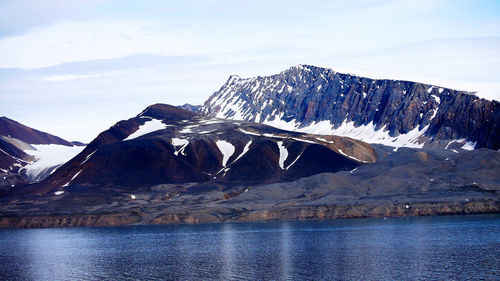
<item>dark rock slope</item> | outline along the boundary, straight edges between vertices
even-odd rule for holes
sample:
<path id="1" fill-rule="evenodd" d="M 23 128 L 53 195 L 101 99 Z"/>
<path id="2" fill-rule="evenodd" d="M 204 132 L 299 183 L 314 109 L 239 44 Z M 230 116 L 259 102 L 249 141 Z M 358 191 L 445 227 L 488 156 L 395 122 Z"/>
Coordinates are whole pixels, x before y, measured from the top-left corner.
<path id="1" fill-rule="evenodd" d="M 470 214 L 475 213 L 500 213 L 500 152 L 487 149 L 481 149 L 456 153 L 450 150 L 435 150 L 402 148 L 373 163 L 365 164 L 354 170 L 318 174 L 293 181 L 268 184 L 237 184 L 217 181 L 185 184 L 163 184 L 119 192 L 105 188 L 79 186 L 75 185 L 66 187 L 62 195 L 47 194 L 12 200 L 0 199 L 0 228 L 13 227 L 27 227 L 99 226 L 135 224 L 195 223 L 200 222 L 317 219 L 430 215 Z"/>
<path id="2" fill-rule="evenodd" d="M 376 153 L 370 145 L 353 139 L 332 136 L 326 137 L 285 131 L 261 124 L 223 120 L 205 117 L 176 107 L 162 104 L 157 104 L 149 107 L 136 117 L 119 122 L 108 130 L 103 132 L 79 154 L 40 183 L 17 190 L 15 194 L 41 194 L 49 192 L 69 192 L 69 187 L 92 188 L 133 191 L 140 188 L 162 184 L 212 183 L 238 184 L 265 183 L 288 181 L 320 173 L 351 170 L 366 162 L 373 162 L 376 158 Z"/>
<path id="3" fill-rule="evenodd" d="M 271 124 L 278 127 L 308 132 L 349 136 L 369 142 L 397 146 L 421 147 L 424 143 L 428 146 L 453 148 L 454 147 L 500 149 L 500 103 L 479 98 L 472 93 L 414 82 L 391 80 L 379 80 L 338 73 L 330 69 L 304 65 L 298 65 L 275 75 L 245 79 L 232 75 L 227 82 L 205 102 L 201 112 L 206 115 Z"/>

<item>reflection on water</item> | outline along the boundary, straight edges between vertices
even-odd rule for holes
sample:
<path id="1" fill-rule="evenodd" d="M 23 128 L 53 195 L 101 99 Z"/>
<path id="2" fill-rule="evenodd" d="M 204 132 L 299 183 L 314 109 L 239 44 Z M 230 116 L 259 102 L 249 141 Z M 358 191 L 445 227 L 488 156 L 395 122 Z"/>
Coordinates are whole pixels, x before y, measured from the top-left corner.
<path id="1" fill-rule="evenodd" d="M 234 231 L 231 224 L 223 224 L 222 245 L 222 252 L 223 262 L 222 275 L 222 279 L 229 280 L 233 278 L 234 262 L 236 257 L 234 247 Z"/>
<path id="2" fill-rule="evenodd" d="M 291 239 L 291 232 L 292 230 L 290 226 L 289 222 L 282 222 L 280 231 L 281 229 L 280 245 L 281 249 L 280 254 L 280 273 L 281 277 L 285 280 L 290 279 L 292 266 L 290 247 L 292 242 Z"/>
<path id="3" fill-rule="evenodd" d="M 0 231 L 0 280 L 130 280 L 142 279 L 199 280 L 270 280 L 381 279 L 389 280 L 482 279 L 497 279 L 500 273 L 500 215 L 495 215 L 475 216 L 378 219 L 366 219 L 296 222 L 202 224 L 196 225 L 144 226 L 104 228 L 86 228 L 11 230 Z"/>

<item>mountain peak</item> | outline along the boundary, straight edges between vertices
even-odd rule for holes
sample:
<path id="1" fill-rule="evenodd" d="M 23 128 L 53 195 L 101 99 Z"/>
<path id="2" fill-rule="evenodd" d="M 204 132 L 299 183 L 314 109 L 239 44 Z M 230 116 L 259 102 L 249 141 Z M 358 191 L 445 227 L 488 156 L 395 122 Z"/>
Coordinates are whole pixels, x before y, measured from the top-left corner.
<path id="1" fill-rule="evenodd" d="M 477 147 L 500 148 L 500 133 L 495 124 L 500 124 L 500 102 L 481 99 L 470 93 L 416 82 L 384 79 L 374 79 L 336 72 L 331 69 L 301 64 L 289 68 L 275 75 L 236 80 L 232 78 L 207 100 L 200 112 L 212 116 L 258 122 L 289 130 L 330 135 L 334 134 L 356 138 L 369 142 L 398 147 L 402 146 L 421 147 L 426 144 L 445 146 L 449 143 L 458 141 L 465 147 Z"/>
<path id="2" fill-rule="evenodd" d="M 140 117 L 144 116 L 162 120 L 171 121 L 178 121 L 192 118 L 196 115 L 195 113 L 181 108 L 176 106 L 161 103 L 157 103 L 149 106 L 137 116 Z"/>
<path id="3" fill-rule="evenodd" d="M 225 84 L 228 84 L 229 85 L 237 81 L 242 80 L 242 78 L 240 76 L 236 75 L 232 74 L 234 75 L 230 75 L 228 79 Z"/>
<path id="4" fill-rule="evenodd" d="M 333 71 L 333 70 L 329 68 L 321 67 L 316 66 L 307 64 L 301 64 L 293 66 L 292 66 L 287 69 L 281 73 L 285 73 L 293 71 L 312 71 L 316 72 Z"/>

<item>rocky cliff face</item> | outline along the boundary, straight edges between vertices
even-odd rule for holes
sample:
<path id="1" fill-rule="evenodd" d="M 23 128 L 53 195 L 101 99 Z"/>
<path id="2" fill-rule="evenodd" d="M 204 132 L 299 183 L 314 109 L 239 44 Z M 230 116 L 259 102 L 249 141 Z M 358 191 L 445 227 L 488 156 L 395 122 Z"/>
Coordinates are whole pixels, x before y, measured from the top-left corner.
<path id="1" fill-rule="evenodd" d="M 500 103 L 479 98 L 472 93 L 460 91 L 414 82 L 390 80 L 377 80 L 339 73 L 329 69 L 305 65 L 299 65 L 272 76 L 243 79 L 237 76 L 231 76 L 225 84 L 207 100 L 201 110 L 203 114 L 216 117 L 259 122 L 290 130 L 321 134 L 333 134 L 352 137 L 365 141 L 399 147 L 403 146 L 414 147 L 431 146 L 468 149 L 484 147 L 500 150 Z"/>

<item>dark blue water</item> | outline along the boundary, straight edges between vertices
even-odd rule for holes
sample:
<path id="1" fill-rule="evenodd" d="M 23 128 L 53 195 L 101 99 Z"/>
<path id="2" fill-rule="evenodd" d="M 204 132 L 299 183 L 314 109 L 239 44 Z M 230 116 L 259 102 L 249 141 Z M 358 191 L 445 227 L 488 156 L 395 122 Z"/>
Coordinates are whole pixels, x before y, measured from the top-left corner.
<path id="1" fill-rule="evenodd" d="M 430 280 L 447 279 L 464 280 L 477 279 L 500 280 L 500 215 L 483 215 L 478 216 L 424 217 L 418 218 L 360 219 L 324 221 L 256 223 L 238 223 L 100 228 L 84 228 L 9 230 L 0 230 L 0 280 L 147 280 L 151 279 L 178 280 L 345 280 Z"/>

